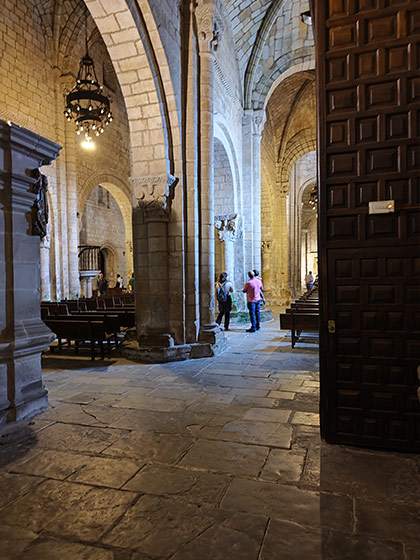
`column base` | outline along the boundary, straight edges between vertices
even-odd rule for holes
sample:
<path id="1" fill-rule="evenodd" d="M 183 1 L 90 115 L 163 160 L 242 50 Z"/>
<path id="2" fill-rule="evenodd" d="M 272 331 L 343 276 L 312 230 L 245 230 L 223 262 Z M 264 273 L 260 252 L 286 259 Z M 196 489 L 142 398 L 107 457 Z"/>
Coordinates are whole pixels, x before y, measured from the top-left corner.
<path id="1" fill-rule="evenodd" d="M 225 349 L 226 345 L 226 340 L 224 335 L 216 325 L 215 330 L 220 331 L 213 337 L 215 342 L 201 340 L 197 343 L 186 344 L 182 345 L 175 345 L 172 336 L 168 334 L 154 334 L 140 335 L 136 341 L 132 331 L 128 335 L 120 348 L 122 355 L 126 358 L 130 360 L 142 363 L 162 363 L 215 356 Z"/>
<path id="2" fill-rule="evenodd" d="M 4 385 L 0 386 L 0 392 L 3 398 L 0 404 L 0 424 L 22 420 L 37 415 L 48 407 L 48 392 L 43 384 L 41 374 L 41 352 L 47 348 L 55 337 L 40 319 L 38 320 L 27 320 L 15 326 L 15 340 L 0 345 L 0 378 L 4 380 Z"/>

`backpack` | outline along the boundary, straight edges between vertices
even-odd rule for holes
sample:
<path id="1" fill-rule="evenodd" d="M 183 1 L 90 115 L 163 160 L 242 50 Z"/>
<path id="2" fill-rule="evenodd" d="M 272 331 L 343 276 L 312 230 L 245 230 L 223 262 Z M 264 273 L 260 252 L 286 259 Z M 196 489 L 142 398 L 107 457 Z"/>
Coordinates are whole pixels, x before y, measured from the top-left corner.
<path id="1" fill-rule="evenodd" d="M 218 288 L 216 296 L 219 303 L 223 303 L 227 301 L 227 295 L 223 287 L 225 285 L 223 285 Z"/>

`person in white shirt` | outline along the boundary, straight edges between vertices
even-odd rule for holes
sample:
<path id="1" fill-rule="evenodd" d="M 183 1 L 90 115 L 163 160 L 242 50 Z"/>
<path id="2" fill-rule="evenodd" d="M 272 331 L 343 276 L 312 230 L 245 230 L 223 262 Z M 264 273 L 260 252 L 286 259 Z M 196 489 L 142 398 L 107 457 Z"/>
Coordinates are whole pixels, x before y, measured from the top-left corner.
<path id="1" fill-rule="evenodd" d="M 308 291 L 312 290 L 314 282 L 314 278 L 312 274 L 312 271 L 308 271 L 310 272 L 305 276 L 305 282 L 307 290 Z"/>

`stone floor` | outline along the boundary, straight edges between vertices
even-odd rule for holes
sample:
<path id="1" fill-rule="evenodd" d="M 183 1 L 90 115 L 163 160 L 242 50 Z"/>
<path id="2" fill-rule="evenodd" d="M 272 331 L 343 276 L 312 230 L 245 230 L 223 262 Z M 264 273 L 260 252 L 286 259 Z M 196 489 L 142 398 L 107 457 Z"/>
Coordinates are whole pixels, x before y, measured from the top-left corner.
<path id="1" fill-rule="evenodd" d="M 246 325 L 234 327 L 227 335 L 230 348 L 217 358 L 162 365 L 139 365 L 117 358 L 94 364 L 87 358 L 46 356 L 44 360 L 44 379 L 49 390 L 50 408 L 31 422 L 4 428 L 0 435 L 0 559 L 49 560 L 140 560 L 157 559 L 188 560 L 365 560 L 412 560 L 420 558 L 420 462 L 418 456 L 360 450 L 321 443 L 318 432 L 318 358 L 313 343 L 291 351 L 289 342 L 277 329 L 277 322 L 272 321 L 256 334 L 245 334 Z"/>

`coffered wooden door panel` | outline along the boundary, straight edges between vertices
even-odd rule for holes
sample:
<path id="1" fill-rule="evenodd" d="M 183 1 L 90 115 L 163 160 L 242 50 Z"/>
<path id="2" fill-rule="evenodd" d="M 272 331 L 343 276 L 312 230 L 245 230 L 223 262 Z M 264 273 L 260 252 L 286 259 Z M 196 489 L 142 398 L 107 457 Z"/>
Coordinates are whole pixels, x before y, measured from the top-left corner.
<path id="1" fill-rule="evenodd" d="M 395 449 L 420 450 L 420 406 L 418 397 L 420 354 L 420 2 L 391 0 L 319 0 L 315 3 L 315 33 L 317 53 L 318 139 L 320 201 L 319 206 L 320 245 L 321 345 L 321 428 L 323 436 L 327 441 Z M 369 202 L 394 200 L 395 213 L 369 213 Z"/>

